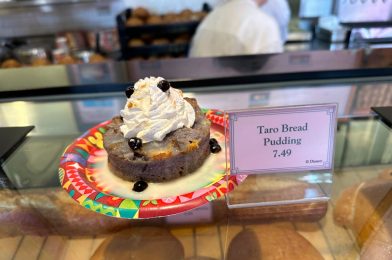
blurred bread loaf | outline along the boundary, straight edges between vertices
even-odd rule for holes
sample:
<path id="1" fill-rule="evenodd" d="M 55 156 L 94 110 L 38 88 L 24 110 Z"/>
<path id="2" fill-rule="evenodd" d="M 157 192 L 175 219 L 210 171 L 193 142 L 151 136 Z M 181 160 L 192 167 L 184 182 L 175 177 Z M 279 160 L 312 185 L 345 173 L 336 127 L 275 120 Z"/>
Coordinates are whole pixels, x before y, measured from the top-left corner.
<path id="1" fill-rule="evenodd" d="M 313 260 L 324 259 L 314 246 L 298 233 L 294 230 L 281 228 L 270 225 L 265 225 L 263 226 L 259 226 L 256 232 L 249 228 L 242 231 L 235 236 L 229 245 L 227 255 L 227 260 L 261 260 L 259 259 L 268 260 Z"/>
<path id="2" fill-rule="evenodd" d="M 180 241 L 175 237 L 165 228 L 151 227 L 138 227 L 124 230 L 105 240 L 95 252 L 91 259 L 93 260 L 126 259 L 170 260 L 179 260 L 184 259 L 184 249 Z"/>
<path id="3" fill-rule="evenodd" d="M 362 182 L 346 189 L 341 193 L 336 203 L 334 211 L 334 219 L 336 223 L 351 229 L 359 245 L 362 249 L 361 254 L 361 259 L 392 259 L 392 178 L 387 178 L 391 170 L 386 170 L 379 175 L 379 178 L 377 178 Z"/>
<path id="4" fill-rule="evenodd" d="M 52 188 L 50 189 L 32 189 L 15 191 L 7 190 L 0 190 L 0 236 L 31 235 L 43 235 L 56 234 L 68 236 L 83 235 L 92 235 L 108 233 L 120 230 L 130 225 L 130 220 L 113 218 L 89 210 L 80 205 L 76 202 L 61 188 Z"/>
<path id="5" fill-rule="evenodd" d="M 22 66 L 21 62 L 20 64 L 16 59 L 7 59 L 3 61 L 1 65 L 1 68 L 17 68 Z"/>

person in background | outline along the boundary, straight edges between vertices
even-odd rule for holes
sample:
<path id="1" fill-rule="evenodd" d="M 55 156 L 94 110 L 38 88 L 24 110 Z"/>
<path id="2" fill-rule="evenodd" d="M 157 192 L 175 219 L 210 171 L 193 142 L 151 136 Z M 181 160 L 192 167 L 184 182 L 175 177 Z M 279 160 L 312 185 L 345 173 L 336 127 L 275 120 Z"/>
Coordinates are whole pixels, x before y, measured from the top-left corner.
<path id="1" fill-rule="evenodd" d="M 215 7 L 199 25 L 192 41 L 191 47 L 189 55 L 192 57 L 200 57 L 223 56 L 238 55 L 283 52 L 283 46 L 278 25 L 272 17 L 264 13 L 259 7 L 264 4 L 267 0 L 227 0 Z"/>
<path id="2" fill-rule="evenodd" d="M 284 43 L 287 39 L 288 33 L 288 28 L 290 20 L 291 15 L 291 11 L 287 0 L 270 0 L 265 3 L 265 4 L 261 6 L 262 11 L 263 11 L 273 17 L 276 21 L 277 22 L 280 29 L 281 37 L 281 38 Z"/>

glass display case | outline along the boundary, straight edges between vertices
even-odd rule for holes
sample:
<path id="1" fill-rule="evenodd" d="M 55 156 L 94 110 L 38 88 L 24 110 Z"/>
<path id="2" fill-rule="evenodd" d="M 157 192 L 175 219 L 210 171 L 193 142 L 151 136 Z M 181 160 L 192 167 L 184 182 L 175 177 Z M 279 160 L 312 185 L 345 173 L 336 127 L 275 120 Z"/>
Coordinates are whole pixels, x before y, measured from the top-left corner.
<path id="1" fill-rule="evenodd" d="M 105 82 L 117 83 L 105 92 L 95 91 L 82 91 L 76 94 L 66 93 L 77 84 L 68 82 L 70 89 L 45 93 L 31 90 L 34 96 L 29 98 L 27 91 L 15 92 L 3 92 L 10 95 L 0 103 L 0 127 L 35 126 L 26 137 L 1 164 L 0 217 L 0 246 L 3 259 L 50 259 L 54 258 L 73 259 L 128 259 L 132 257 L 136 259 L 360 259 L 391 259 L 392 231 L 391 222 L 392 206 L 392 131 L 370 110 L 372 106 L 392 106 L 392 83 L 388 77 L 373 75 L 366 77 L 370 73 L 343 75 L 344 64 L 338 64 L 337 77 L 329 71 L 328 78 L 305 75 L 303 67 L 294 72 L 295 80 L 287 73 L 279 79 L 261 81 L 260 76 L 271 79 L 274 75 L 260 70 L 272 70 L 271 58 L 267 66 L 256 69 L 257 75 L 250 75 L 246 72 L 229 70 L 237 78 L 210 76 L 209 81 L 192 77 L 188 80 L 174 78 L 174 84 L 182 88 L 186 96 L 195 97 L 202 108 L 221 110 L 298 105 L 338 103 L 338 125 L 336 134 L 334 168 L 331 198 L 328 202 L 238 209 L 227 209 L 224 197 L 211 192 L 206 195 L 208 202 L 183 213 L 155 218 L 141 218 L 123 219 L 105 216 L 92 211 L 91 207 L 78 205 L 60 186 L 61 169 L 59 173 L 60 158 L 66 148 L 90 129 L 118 114 L 126 102 L 126 98 L 122 90 L 126 84 L 119 77 L 105 78 Z M 267 178 L 264 192 L 268 197 L 291 193 L 306 192 L 307 186 L 302 180 L 291 178 L 279 179 L 281 175 L 276 175 L 273 182 Z M 156 69 L 153 63 L 142 63 L 146 70 L 127 75 L 135 78 Z M 139 206 L 139 214 L 143 208 L 162 202 L 150 200 Z M 163 68 L 163 74 L 176 75 L 167 68 Z M 175 203 L 166 199 L 165 204 Z M 184 197 L 182 202 L 192 199 Z"/>

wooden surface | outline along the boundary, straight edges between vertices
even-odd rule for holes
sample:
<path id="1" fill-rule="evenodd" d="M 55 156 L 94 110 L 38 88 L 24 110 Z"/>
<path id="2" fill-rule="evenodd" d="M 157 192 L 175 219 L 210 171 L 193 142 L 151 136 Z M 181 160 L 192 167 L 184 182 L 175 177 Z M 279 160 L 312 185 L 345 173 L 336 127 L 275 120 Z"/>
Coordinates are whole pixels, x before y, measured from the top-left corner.
<path id="1" fill-rule="evenodd" d="M 326 260 L 333 259 L 338 260 L 357 259 L 359 255 L 359 251 L 350 232 L 347 230 L 334 224 L 332 215 L 333 211 L 334 203 L 341 190 L 347 187 L 364 180 L 376 177 L 385 167 L 362 167 L 335 171 L 334 179 L 333 193 L 326 216 L 320 221 L 311 223 L 291 222 L 281 222 L 272 224 L 282 227 L 295 230 L 308 240 L 322 255 Z M 32 259 L 47 260 L 52 259 L 61 260 L 76 259 L 80 260 L 89 259 L 95 251 L 107 236 L 83 237 L 73 237 L 51 236 L 46 237 L 32 236 L 20 236 L 0 239 L 0 260 L 27 259 Z M 254 224 L 230 224 L 230 218 L 226 222 L 219 225 L 213 225 L 181 227 L 172 227 L 171 232 L 183 245 L 185 253 L 185 257 L 203 256 L 218 259 L 223 259 L 229 243 L 235 235 L 245 228 L 250 228 L 256 231 L 260 225 L 266 223 Z"/>

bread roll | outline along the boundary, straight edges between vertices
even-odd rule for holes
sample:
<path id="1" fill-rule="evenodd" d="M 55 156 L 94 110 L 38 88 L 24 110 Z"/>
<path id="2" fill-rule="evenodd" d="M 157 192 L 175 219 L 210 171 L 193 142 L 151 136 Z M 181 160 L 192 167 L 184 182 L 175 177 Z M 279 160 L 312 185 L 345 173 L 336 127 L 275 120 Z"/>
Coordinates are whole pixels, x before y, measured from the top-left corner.
<path id="1" fill-rule="evenodd" d="M 143 46 L 146 44 L 140 39 L 132 39 L 128 42 L 128 46 L 131 47 L 138 47 Z"/>
<path id="2" fill-rule="evenodd" d="M 1 68 L 17 68 L 22 66 L 23 65 L 16 60 L 14 59 L 8 59 L 2 62 L 4 63 L 1 64 Z"/>
<path id="3" fill-rule="evenodd" d="M 98 63 L 105 62 L 106 59 L 102 55 L 95 53 L 93 54 L 89 57 L 89 63 Z"/>
<path id="4" fill-rule="evenodd" d="M 177 22 L 178 21 L 178 17 L 177 14 L 173 13 L 168 13 L 164 15 L 163 15 L 162 19 L 164 23 L 168 23 L 168 24 Z"/>
<path id="5" fill-rule="evenodd" d="M 294 230 L 279 228 L 272 225 L 266 225 L 262 226 L 258 226 L 257 233 L 250 229 L 246 229 L 237 234 L 229 244 L 227 255 L 227 260 L 261 260 L 259 259 L 268 260 L 288 260 L 286 259 L 295 260 L 314 260 L 323 259 L 320 253 L 307 240 Z"/>
<path id="6" fill-rule="evenodd" d="M 126 26 L 140 26 L 144 24 L 143 20 L 140 19 L 135 17 L 133 17 L 129 18 L 126 22 Z"/>
<path id="7" fill-rule="evenodd" d="M 83 207 L 76 202 L 61 188 L 54 188 L 50 189 L 33 189 L 16 191 L 0 190 L 0 236 L 31 235 L 42 235 L 57 234 L 66 236 L 89 235 L 94 235 L 114 232 L 122 229 L 130 225 L 130 220 L 113 218 L 92 211 Z"/>
<path id="8" fill-rule="evenodd" d="M 69 55 L 66 55 L 62 57 L 59 57 L 57 63 L 60 64 L 66 65 L 71 64 L 76 64 L 77 62 L 73 57 Z"/>
<path id="9" fill-rule="evenodd" d="M 146 23 L 152 25 L 162 24 L 163 22 L 162 18 L 160 16 L 154 15 L 152 16 L 151 16 L 147 19 Z"/>
<path id="10" fill-rule="evenodd" d="M 31 65 L 35 67 L 38 66 L 44 66 L 49 65 L 52 63 L 46 58 L 36 58 L 32 61 Z"/>
<path id="11" fill-rule="evenodd" d="M 166 228 L 149 227 L 138 227 L 125 230 L 105 240 L 93 255 L 91 259 L 94 260 L 140 259 L 157 260 L 170 260 L 174 259 L 179 260 L 184 259 L 184 250 L 182 245 Z"/>
<path id="12" fill-rule="evenodd" d="M 170 43 L 170 41 L 166 38 L 156 38 L 158 39 L 154 39 L 151 43 L 153 45 L 165 45 Z"/>
<path id="13" fill-rule="evenodd" d="M 135 8 L 132 13 L 132 16 L 138 18 L 142 20 L 146 20 L 150 15 L 149 11 L 146 9 L 142 7 L 137 7 L 139 8 Z"/>
<path id="14" fill-rule="evenodd" d="M 350 228 L 353 232 L 359 245 L 362 249 L 361 254 L 361 259 L 392 259 L 392 180 L 389 176 L 389 169 L 380 174 L 379 178 L 366 181 L 348 188 L 341 193 L 336 203 L 334 211 L 334 219 L 337 224 Z"/>

